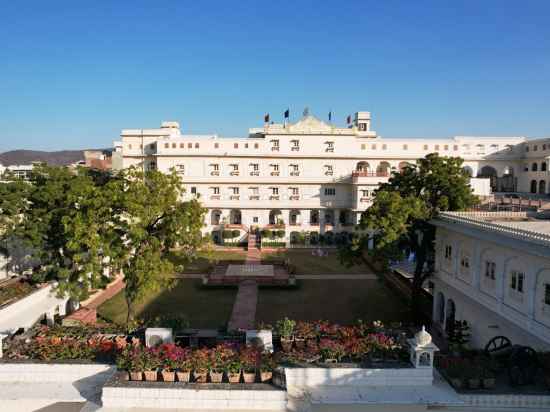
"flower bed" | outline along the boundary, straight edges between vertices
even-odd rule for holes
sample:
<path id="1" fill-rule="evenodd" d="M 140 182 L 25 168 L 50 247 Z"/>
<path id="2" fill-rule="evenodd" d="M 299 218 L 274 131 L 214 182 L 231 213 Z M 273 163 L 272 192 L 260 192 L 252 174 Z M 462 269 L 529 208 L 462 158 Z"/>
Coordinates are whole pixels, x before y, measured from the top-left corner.
<path id="1" fill-rule="evenodd" d="M 23 340 L 16 337 L 7 342 L 7 346 L 4 354 L 5 358 L 12 360 L 67 361 L 80 361 L 108 363 L 114 363 L 119 352 L 128 345 L 127 337 L 114 327 L 93 327 L 89 326 L 73 327 L 55 326 L 51 327 L 40 326 L 35 329 L 34 334 L 31 338 Z"/>

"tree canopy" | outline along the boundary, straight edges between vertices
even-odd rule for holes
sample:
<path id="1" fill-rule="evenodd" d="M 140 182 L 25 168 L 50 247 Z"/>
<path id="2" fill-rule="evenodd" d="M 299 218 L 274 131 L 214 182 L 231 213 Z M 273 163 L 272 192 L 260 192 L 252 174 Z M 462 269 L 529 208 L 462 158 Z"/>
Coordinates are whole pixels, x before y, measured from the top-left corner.
<path id="1" fill-rule="evenodd" d="M 393 172 L 388 182 L 381 185 L 377 191 L 372 205 L 362 215 L 359 228 L 363 230 L 362 234 L 354 239 L 351 246 L 340 249 L 340 258 L 351 265 L 365 259 L 368 254 L 382 258 L 386 261 L 402 258 L 405 248 L 415 252 L 416 262 L 412 288 L 413 294 L 412 304 L 414 313 L 418 317 L 418 296 L 425 280 L 432 274 L 435 228 L 429 222 L 441 211 L 454 211 L 466 209 L 476 204 L 478 200 L 469 186 L 469 175 L 462 169 L 463 159 L 454 157 L 442 157 L 435 153 L 420 159 L 413 165 L 409 164 L 399 172 Z M 371 238 L 375 246 L 369 250 L 367 246 Z"/>
<path id="2" fill-rule="evenodd" d="M 90 291 L 104 286 L 112 279 L 108 274 L 120 271 L 124 274 L 126 298 L 130 315 L 134 304 L 143 296 L 145 291 L 158 288 L 169 283 L 172 266 L 167 257 L 169 249 L 178 246 L 194 251 L 202 242 L 201 232 L 204 210 L 196 200 L 185 202 L 181 200 L 183 190 L 180 179 L 175 172 L 168 175 L 155 170 L 146 172 L 131 168 L 114 175 L 81 168 L 74 170 L 65 167 L 36 166 L 28 182 L 13 180 L 0 185 L 0 215 L 1 233 L 5 238 L 12 236 L 22 240 L 33 252 L 41 264 L 33 268 L 32 278 L 36 281 L 57 280 L 59 293 L 65 293 L 77 300 L 87 299 Z"/>

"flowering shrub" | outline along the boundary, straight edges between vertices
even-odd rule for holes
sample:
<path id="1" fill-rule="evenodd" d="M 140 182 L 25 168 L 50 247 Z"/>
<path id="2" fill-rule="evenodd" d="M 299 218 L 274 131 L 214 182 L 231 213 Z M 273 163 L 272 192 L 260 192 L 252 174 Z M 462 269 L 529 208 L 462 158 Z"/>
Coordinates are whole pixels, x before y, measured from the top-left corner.
<path id="1" fill-rule="evenodd" d="M 256 348 L 248 346 L 244 346 L 241 350 L 239 354 L 239 358 L 242 365 L 243 370 L 248 371 L 252 371 L 256 370 L 259 364 L 261 359 L 261 355 L 260 351 Z"/>
<path id="2" fill-rule="evenodd" d="M 344 357 L 346 353 L 345 346 L 337 340 L 327 339 L 325 338 L 320 341 L 319 345 L 319 349 L 320 353 L 324 360 L 330 359 L 334 359 L 340 361 Z"/>
<path id="3" fill-rule="evenodd" d="M 303 321 L 298 321 L 296 322 L 295 331 L 295 335 L 300 338 L 309 339 L 316 338 L 317 334 L 314 323 Z"/>

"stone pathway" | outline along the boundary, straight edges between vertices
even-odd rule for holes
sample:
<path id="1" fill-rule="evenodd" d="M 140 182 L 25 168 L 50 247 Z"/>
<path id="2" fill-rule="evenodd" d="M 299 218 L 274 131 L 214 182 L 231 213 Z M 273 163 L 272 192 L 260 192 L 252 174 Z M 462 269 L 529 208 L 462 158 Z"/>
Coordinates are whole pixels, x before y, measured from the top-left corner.
<path id="1" fill-rule="evenodd" d="M 246 330 L 255 328 L 255 318 L 258 295 L 258 286 L 256 281 L 252 280 L 245 280 L 240 283 L 232 311 L 231 317 L 228 326 L 228 331 L 241 329 Z M 259 265 L 261 262 L 261 252 L 256 246 L 256 236 L 249 234 L 247 256 L 245 265 Z"/>
<path id="2" fill-rule="evenodd" d="M 319 275 L 295 275 L 296 279 L 311 280 L 377 280 L 379 276 L 372 274 L 321 274 Z"/>

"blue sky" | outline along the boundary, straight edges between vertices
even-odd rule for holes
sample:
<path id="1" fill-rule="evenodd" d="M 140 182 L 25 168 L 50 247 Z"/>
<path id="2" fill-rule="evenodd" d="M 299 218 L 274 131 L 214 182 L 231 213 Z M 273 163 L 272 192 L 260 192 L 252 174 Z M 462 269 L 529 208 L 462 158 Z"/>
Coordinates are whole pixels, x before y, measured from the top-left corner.
<path id="1" fill-rule="evenodd" d="M 336 123 L 344 124 L 347 114 L 363 109 L 373 113 L 373 128 L 386 137 L 441 137 L 457 135 L 523 135 L 533 137 L 550 136 L 550 1 L 332 1 L 92 1 L 51 1 L 1 2 L 0 17 L 0 152 L 17 148 L 52 150 L 111 146 L 122 128 L 157 127 L 162 120 L 179 120 L 185 133 L 217 133 L 223 136 L 245 136 L 248 128 L 261 125 L 264 113 L 279 121 L 285 108 L 290 107 L 292 121 L 297 119 L 306 105 L 323 120 L 331 109 Z"/>

